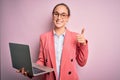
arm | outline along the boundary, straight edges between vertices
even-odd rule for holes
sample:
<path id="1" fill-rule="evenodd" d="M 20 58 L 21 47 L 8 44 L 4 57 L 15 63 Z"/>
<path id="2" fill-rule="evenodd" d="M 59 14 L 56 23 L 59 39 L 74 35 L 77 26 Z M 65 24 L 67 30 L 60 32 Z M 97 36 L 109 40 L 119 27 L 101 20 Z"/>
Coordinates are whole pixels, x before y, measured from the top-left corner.
<path id="1" fill-rule="evenodd" d="M 88 43 L 86 39 L 86 45 L 82 44 L 78 42 L 77 41 L 76 50 L 76 59 L 78 63 L 80 66 L 84 66 L 86 64 L 88 56 Z"/>
<path id="2" fill-rule="evenodd" d="M 77 54 L 76 59 L 77 61 L 80 66 L 84 66 L 86 64 L 88 56 L 88 41 L 85 39 L 84 34 L 85 29 L 83 28 L 80 35 L 79 33 L 77 36 L 77 41 L 76 52 L 76 56 Z"/>

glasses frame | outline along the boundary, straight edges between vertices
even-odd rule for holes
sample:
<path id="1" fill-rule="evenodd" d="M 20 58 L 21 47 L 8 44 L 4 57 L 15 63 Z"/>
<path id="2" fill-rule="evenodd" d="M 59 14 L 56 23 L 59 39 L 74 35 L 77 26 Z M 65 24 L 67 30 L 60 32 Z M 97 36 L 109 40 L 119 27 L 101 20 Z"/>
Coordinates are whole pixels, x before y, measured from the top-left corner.
<path id="1" fill-rule="evenodd" d="M 53 12 L 53 16 L 56 18 L 60 17 L 59 16 L 63 19 L 67 18 L 68 16 L 68 14 L 64 13 Z"/>

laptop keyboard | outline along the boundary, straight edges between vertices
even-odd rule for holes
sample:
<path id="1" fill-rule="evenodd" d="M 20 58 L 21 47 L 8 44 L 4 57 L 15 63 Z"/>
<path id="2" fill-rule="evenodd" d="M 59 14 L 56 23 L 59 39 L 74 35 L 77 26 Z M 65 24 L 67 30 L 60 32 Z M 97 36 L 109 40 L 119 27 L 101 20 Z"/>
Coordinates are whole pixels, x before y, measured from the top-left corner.
<path id="1" fill-rule="evenodd" d="M 46 71 L 33 67 L 32 67 L 34 74 L 41 73 L 41 72 L 45 72 Z"/>

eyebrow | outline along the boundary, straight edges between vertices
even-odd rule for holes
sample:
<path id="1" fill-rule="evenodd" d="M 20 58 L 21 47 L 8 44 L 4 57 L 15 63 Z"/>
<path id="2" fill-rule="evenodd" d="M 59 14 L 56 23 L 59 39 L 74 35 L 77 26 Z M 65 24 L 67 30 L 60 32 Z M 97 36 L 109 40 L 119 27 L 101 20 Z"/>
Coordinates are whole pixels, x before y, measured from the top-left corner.
<path id="1" fill-rule="evenodd" d="M 62 13 L 60 13 L 57 11 L 53 12 L 55 13 L 64 14 L 68 14 L 64 12 Z"/>

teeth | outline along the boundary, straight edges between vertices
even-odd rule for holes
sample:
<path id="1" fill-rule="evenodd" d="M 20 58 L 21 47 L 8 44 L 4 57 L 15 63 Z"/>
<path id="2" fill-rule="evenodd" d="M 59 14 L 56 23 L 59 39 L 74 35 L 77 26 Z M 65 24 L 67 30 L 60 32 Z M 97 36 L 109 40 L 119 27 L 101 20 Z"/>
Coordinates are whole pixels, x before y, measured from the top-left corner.
<path id="1" fill-rule="evenodd" d="M 60 23 L 62 22 L 58 22 L 56 23 Z"/>
<path id="2" fill-rule="evenodd" d="M 60 24 L 62 22 L 57 22 L 57 24 Z"/>
<path id="3" fill-rule="evenodd" d="M 60 24 L 64 21 L 57 20 L 56 23 L 59 24 Z"/>
<path id="4" fill-rule="evenodd" d="M 58 20 L 55 22 L 63 22 L 59 20 Z"/>

